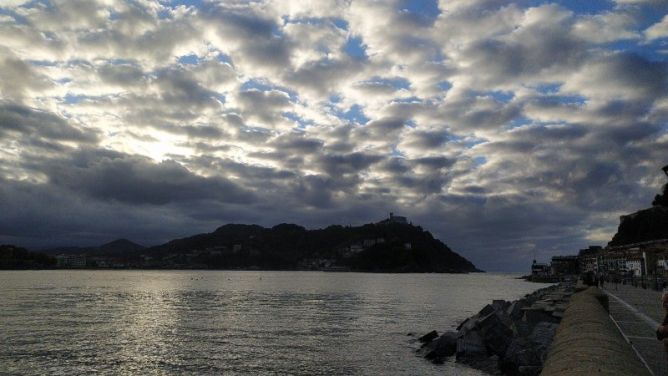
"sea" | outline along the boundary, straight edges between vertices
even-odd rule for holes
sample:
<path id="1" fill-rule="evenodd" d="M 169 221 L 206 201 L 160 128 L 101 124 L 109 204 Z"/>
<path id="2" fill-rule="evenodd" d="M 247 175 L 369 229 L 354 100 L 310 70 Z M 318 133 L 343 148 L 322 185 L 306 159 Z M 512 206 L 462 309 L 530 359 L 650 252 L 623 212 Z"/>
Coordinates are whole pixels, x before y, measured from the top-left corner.
<path id="1" fill-rule="evenodd" d="M 54 270 L 50 271 L 0 271 L 0 375 L 76 375 L 80 374 L 121 375 L 482 375 L 477 371 L 451 361 L 436 366 L 415 355 L 415 337 L 435 329 L 440 332 L 454 329 L 457 324 L 495 299 L 513 300 L 544 286 L 517 279 L 515 275 L 485 273 L 465 274 L 395 274 L 277 271 L 225 271 Z"/>

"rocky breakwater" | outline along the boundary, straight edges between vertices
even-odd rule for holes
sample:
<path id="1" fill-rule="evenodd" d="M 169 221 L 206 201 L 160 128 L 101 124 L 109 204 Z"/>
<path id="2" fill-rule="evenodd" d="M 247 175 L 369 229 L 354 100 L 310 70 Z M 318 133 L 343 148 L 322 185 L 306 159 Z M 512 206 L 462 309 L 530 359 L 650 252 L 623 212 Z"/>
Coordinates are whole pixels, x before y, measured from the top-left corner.
<path id="1" fill-rule="evenodd" d="M 443 363 L 447 358 L 455 356 L 456 361 L 484 371 L 490 374 L 521 375 L 537 375 L 541 372 L 548 350 L 571 296 L 575 290 L 575 285 L 571 283 L 563 283 L 538 290 L 516 301 L 495 300 L 486 306 L 478 313 L 459 324 L 456 331 L 449 331 L 440 335 L 433 331 L 417 339 L 422 345 L 417 351 L 419 355 L 435 363 Z"/>

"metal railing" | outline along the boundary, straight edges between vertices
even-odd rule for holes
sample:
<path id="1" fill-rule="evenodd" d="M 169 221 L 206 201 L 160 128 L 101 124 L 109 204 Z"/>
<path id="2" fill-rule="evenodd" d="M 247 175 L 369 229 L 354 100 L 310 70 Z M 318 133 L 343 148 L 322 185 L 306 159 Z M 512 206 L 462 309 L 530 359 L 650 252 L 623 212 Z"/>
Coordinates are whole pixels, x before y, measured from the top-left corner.
<path id="1" fill-rule="evenodd" d="M 657 291 L 662 291 L 668 288 L 668 278 L 663 276 L 652 276 L 630 277 L 614 277 L 606 276 L 599 279 L 599 285 L 605 286 L 606 284 L 615 285 L 627 285 L 639 288 Z"/>
<path id="2" fill-rule="evenodd" d="M 611 301 L 616 300 L 626 313 L 611 308 L 611 317 L 624 336 L 648 367 L 653 375 L 668 375 L 668 359 L 663 344 L 655 338 L 654 331 L 662 321 L 666 313 L 660 302 L 661 292 L 668 284 L 668 278 L 660 276 L 624 277 L 607 276 L 599 279 L 599 286 L 606 290 L 611 297 Z"/>

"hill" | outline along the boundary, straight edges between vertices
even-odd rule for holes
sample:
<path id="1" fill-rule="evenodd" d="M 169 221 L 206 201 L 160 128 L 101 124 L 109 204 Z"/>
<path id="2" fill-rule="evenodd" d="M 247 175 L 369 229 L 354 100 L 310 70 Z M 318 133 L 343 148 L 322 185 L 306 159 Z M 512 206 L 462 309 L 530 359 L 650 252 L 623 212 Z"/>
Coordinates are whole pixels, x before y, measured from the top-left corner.
<path id="1" fill-rule="evenodd" d="M 620 224 L 617 232 L 609 243 L 610 246 L 616 246 L 636 243 L 654 240 L 668 239 L 668 183 L 663 188 L 662 193 L 655 196 L 651 208 L 638 211 L 629 215 L 622 216 L 620 219 Z"/>
<path id="2" fill-rule="evenodd" d="M 294 224 L 281 224 L 268 229 L 257 225 L 230 224 L 222 226 L 212 232 L 174 240 L 159 246 L 153 247 L 144 251 L 158 264 L 171 263 L 175 265 L 210 268 L 259 269 L 341 270 L 385 272 L 479 272 L 471 262 L 454 252 L 442 242 L 420 227 L 409 224 L 385 221 L 378 223 L 354 227 L 334 225 L 323 229 L 309 230 Z"/>
<path id="3" fill-rule="evenodd" d="M 119 239 L 102 245 L 98 247 L 98 252 L 101 254 L 116 254 L 141 251 L 147 247 L 143 246 L 126 239 Z"/>
<path id="4" fill-rule="evenodd" d="M 57 262 L 54 258 L 44 254 L 29 251 L 23 248 L 10 245 L 0 245 L 0 269 L 20 269 L 53 268 Z"/>
<path id="5" fill-rule="evenodd" d="M 668 239 L 668 207 L 660 206 L 654 206 L 654 207 L 638 211 L 632 214 L 621 217 L 617 233 L 614 236 L 609 245 L 614 246 L 636 243 L 653 240 Z"/>
<path id="6" fill-rule="evenodd" d="M 62 254 L 69 255 L 75 255 L 84 254 L 90 256 L 127 256 L 131 254 L 135 254 L 147 247 L 143 246 L 126 239 L 118 239 L 113 241 L 112 241 L 96 247 L 58 247 L 45 250 L 43 252 L 47 254 L 54 255 Z"/>

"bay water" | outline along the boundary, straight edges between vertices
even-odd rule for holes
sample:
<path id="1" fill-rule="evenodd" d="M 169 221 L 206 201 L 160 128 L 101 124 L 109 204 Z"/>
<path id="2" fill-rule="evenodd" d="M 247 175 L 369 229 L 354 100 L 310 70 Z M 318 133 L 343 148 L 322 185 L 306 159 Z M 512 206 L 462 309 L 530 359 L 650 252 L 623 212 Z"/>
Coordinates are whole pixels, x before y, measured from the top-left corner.
<path id="1" fill-rule="evenodd" d="M 420 335 L 433 330 L 452 330 L 457 324 L 495 299 L 513 300 L 544 286 L 516 279 L 514 275 L 484 273 L 468 274 L 399 274 L 256 271 L 143 271 L 56 270 L 52 271 L 0 271 L 0 375 L 40 374 L 63 375 L 87 374 L 142 375 L 159 374 L 190 375 L 481 375 L 476 371 L 452 362 L 436 366 L 414 355 L 418 345 L 408 333 Z"/>

